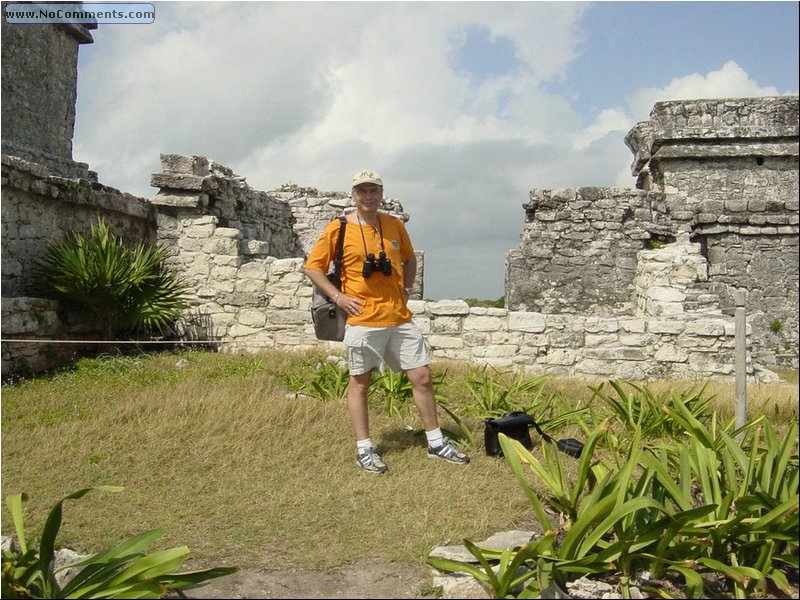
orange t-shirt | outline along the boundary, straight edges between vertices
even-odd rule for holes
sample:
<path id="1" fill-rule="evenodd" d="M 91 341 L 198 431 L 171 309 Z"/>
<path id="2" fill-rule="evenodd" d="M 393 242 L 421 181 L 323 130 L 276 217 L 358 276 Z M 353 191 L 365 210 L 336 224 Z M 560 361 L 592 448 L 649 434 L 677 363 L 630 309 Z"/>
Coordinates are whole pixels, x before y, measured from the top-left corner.
<path id="1" fill-rule="evenodd" d="M 403 284 L 403 264 L 412 257 L 414 251 L 406 229 L 400 219 L 379 212 L 380 227 L 362 224 L 347 223 L 343 250 L 342 281 L 342 293 L 359 298 L 363 303 L 361 315 L 347 317 L 348 324 L 378 327 L 387 327 L 402 324 L 411 320 L 412 314 L 406 305 Z M 306 260 L 305 267 L 327 273 L 335 255 L 336 245 L 341 223 L 337 217 L 327 226 Z M 391 262 L 391 275 L 385 275 L 377 267 L 367 279 L 362 276 L 362 269 L 368 253 L 374 254 L 377 262 L 381 250 Z M 382 231 L 383 245 L 382 249 L 380 231 Z"/>

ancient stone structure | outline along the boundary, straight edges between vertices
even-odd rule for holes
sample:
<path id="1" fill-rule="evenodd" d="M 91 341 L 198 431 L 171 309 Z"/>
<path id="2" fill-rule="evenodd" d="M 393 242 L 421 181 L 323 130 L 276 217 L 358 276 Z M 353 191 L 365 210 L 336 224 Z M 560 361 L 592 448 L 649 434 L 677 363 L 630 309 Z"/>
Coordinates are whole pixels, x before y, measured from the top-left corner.
<path id="1" fill-rule="evenodd" d="M 34 266 L 49 242 L 62 236 L 65 231 L 87 232 L 92 222 L 102 217 L 114 233 L 132 242 L 155 239 L 155 211 L 148 201 L 98 183 L 96 174 L 88 170 L 88 165 L 72 160 L 72 147 L 77 87 L 77 60 L 79 45 L 93 42 L 89 29 L 94 26 L 43 24 L 11 25 L 2 20 L 2 339 L 58 338 L 77 339 L 84 335 L 81 325 L 65 323 L 59 317 L 55 303 L 31 296 Z M 2 344 L 3 375 L 19 369 L 43 369 L 60 363 L 80 351 L 81 346 L 64 344 L 49 345 L 15 342 Z"/>
<path id="2" fill-rule="evenodd" d="M 38 163 L 48 168 L 51 173 L 68 177 L 88 177 L 88 166 L 72 160 L 72 140 L 75 122 L 75 110 L 77 94 L 77 66 L 79 45 L 94 42 L 89 29 L 95 29 L 97 25 L 38 25 L 34 24 L 12 25 L 2 18 L 2 153 Z M 3 12 L 8 2 L 2 2 Z"/>
<path id="3" fill-rule="evenodd" d="M 794 97 L 658 103 L 649 121 L 634 128 L 625 140 L 633 150 L 639 189 L 587 188 L 531 192 L 521 247 L 507 255 L 507 309 L 471 308 L 459 300 L 423 301 L 421 287 L 410 304 L 436 359 L 457 359 L 558 374 L 638 379 L 663 376 L 728 377 L 733 373 L 734 328 L 729 310 L 735 289 L 747 289 L 751 346 L 748 374 L 762 380 L 772 376 L 763 366 L 779 362 L 797 367 L 798 249 L 798 98 Z M 310 321 L 311 286 L 302 273 L 303 258 L 327 222 L 350 207 L 349 194 L 289 186 L 268 192 L 256 191 L 230 169 L 200 156 L 162 155 L 162 170 L 150 180 L 159 191 L 150 202 L 102 185 L 86 166 L 71 160 L 77 46 L 92 39 L 87 32 L 47 24 L 11 29 L 3 23 L 2 292 L 3 375 L 25 368 L 42 369 L 62 361 L 68 346 L 29 343 L 36 338 L 73 340 L 91 333 L 87 324 L 65 323 L 55 304 L 32 296 L 33 267 L 49 241 L 65 231 L 85 231 L 100 216 L 125 240 L 157 240 L 171 249 L 169 262 L 191 286 L 190 309 L 182 325 L 188 338 L 212 340 L 221 351 L 257 351 L 264 347 L 294 349 L 318 347 Z M 36 101 L 36 86 L 66 102 L 63 121 L 54 122 Z M 399 201 L 386 199 L 383 209 L 407 221 Z M 19 111 L 23 117 L 9 129 L 7 111 Z M 50 74 L 50 65 L 60 65 L 58 74 Z"/>
<path id="4" fill-rule="evenodd" d="M 766 364 L 798 365 L 798 97 L 792 97 L 759 98 L 657 102 L 649 120 L 634 127 L 625 140 L 635 155 L 632 167 L 639 189 L 589 188 L 532 191 L 525 207 L 526 221 L 520 248 L 507 254 L 506 302 L 511 309 L 532 310 L 546 313 L 609 316 L 665 316 L 693 318 L 733 307 L 735 289 L 748 290 L 747 306 L 753 330 L 753 352 Z"/>

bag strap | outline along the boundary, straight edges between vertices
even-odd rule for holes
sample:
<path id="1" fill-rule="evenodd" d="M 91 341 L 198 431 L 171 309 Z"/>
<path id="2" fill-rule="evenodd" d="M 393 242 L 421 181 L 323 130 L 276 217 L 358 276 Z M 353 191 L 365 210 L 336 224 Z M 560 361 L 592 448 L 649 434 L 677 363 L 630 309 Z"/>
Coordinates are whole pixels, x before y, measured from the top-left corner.
<path id="1" fill-rule="evenodd" d="M 334 264 L 334 273 L 337 279 L 340 280 L 343 260 L 343 249 L 347 220 L 345 216 L 340 216 L 339 219 L 340 223 L 340 227 L 336 246 L 336 250 L 333 262 Z"/>
<path id="2" fill-rule="evenodd" d="M 550 436 L 544 432 L 538 424 L 532 419 L 531 424 L 533 427 L 543 439 L 549 443 L 553 443 L 555 440 Z"/>

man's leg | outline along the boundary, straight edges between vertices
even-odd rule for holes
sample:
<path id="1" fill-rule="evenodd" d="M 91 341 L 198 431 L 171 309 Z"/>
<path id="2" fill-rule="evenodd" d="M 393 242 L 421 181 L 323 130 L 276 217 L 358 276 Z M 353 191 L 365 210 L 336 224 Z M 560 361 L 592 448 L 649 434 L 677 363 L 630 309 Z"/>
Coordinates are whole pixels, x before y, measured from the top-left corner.
<path id="1" fill-rule="evenodd" d="M 351 376 L 348 388 L 347 405 L 352 427 L 356 440 L 363 440 L 369 438 L 369 422 L 367 398 L 372 375 L 371 371 L 360 375 Z"/>
<path id="2" fill-rule="evenodd" d="M 351 376 L 348 389 L 347 406 L 351 421 L 352 428 L 356 439 L 356 464 L 369 473 L 381 474 L 386 472 L 387 468 L 369 436 L 368 391 L 371 379 L 371 371 L 360 375 Z"/>
<path id="3" fill-rule="evenodd" d="M 441 459 L 456 464 L 469 464 L 469 457 L 460 451 L 455 443 L 443 434 L 439 427 L 437 412 L 437 404 L 434 396 L 431 371 L 427 365 L 406 371 L 408 377 L 411 382 L 414 400 L 422 418 L 428 443 L 428 457 Z"/>
<path id="4" fill-rule="evenodd" d="M 434 395 L 432 383 L 432 376 L 429 367 L 427 365 L 409 370 L 406 373 L 412 386 L 412 393 L 415 404 L 420 414 L 425 430 L 430 431 L 439 427 L 437 412 L 437 407 Z"/>

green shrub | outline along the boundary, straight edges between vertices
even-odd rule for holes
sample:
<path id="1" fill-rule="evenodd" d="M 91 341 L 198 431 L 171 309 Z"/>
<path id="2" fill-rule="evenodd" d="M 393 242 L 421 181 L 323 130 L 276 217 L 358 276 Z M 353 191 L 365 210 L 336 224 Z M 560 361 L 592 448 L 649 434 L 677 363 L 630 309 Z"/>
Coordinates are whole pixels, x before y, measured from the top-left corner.
<path id="1" fill-rule="evenodd" d="M 695 418 L 689 408 L 676 403 L 665 411 L 682 423 L 688 438 L 651 449 L 642 444 L 642 428 L 636 424 L 628 451 L 615 462 L 592 457 L 598 442 L 604 438 L 603 425 L 591 433 L 573 478 L 567 479 L 559 454 L 547 445 L 543 446 L 544 461 L 540 461 L 518 441 L 499 435 L 505 459 L 522 487 L 545 534 L 517 550 L 479 549 L 465 539 L 465 545 L 478 559 L 481 566 L 429 556 L 429 564 L 444 571 L 469 573 L 495 597 L 535 597 L 552 583 L 563 586 L 584 574 L 602 576 L 614 570 L 623 596 L 628 598 L 637 573 L 651 572 L 651 580 L 641 589 L 663 597 L 676 597 L 658 583 L 667 575 L 685 580 L 687 597 L 708 597 L 705 583 L 714 577 L 728 582 L 736 598 L 762 597 L 773 587 L 788 595 L 792 591 L 783 569 L 797 569 L 798 535 L 798 432 L 796 424 L 789 435 L 780 440 L 768 422 L 751 424 L 737 433 L 746 433 L 741 445 L 718 424 L 714 413 L 708 426 Z M 535 492 L 528 475 L 545 486 L 545 495 Z"/>
<path id="2" fill-rule="evenodd" d="M 145 550 L 164 532 L 159 528 L 128 538 L 110 550 L 98 553 L 54 569 L 55 544 L 62 520 L 63 503 L 70 499 L 79 499 L 92 490 L 119 492 L 124 488 L 116 486 L 100 486 L 79 490 L 63 498 L 51 509 L 42 532 L 38 549 L 28 546 L 22 515 L 22 504 L 27 499 L 25 494 L 14 494 L 6 497 L 6 503 L 13 517 L 19 551 L 4 550 L 2 557 L 2 598 L 161 598 L 169 592 L 235 572 L 237 567 L 223 567 L 204 570 L 179 572 L 175 571 L 189 558 L 189 548 L 183 546 L 147 554 Z M 63 586 L 58 583 L 55 573 L 69 569 L 80 569 Z"/>
<path id="3" fill-rule="evenodd" d="M 165 268 L 166 249 L 158 245 L 140 242 L 132 248 L 125 247 L 120 239 L 111 233 L 105 223 L 99 219 L 92 227 L 89 236 L 70 232 L 64 238 L 49 245 L 37 267 L 37 293 L 44 297 L 56 300 L 67 310 L 92 319 L 99 324 L 103 338 L 107 340 L 117 339 L 121 335 L 162 332 L 176 320 L 187 306 L 183 298 L 186 288 L 175 273 Z"/>

